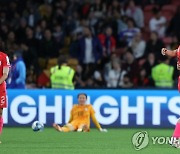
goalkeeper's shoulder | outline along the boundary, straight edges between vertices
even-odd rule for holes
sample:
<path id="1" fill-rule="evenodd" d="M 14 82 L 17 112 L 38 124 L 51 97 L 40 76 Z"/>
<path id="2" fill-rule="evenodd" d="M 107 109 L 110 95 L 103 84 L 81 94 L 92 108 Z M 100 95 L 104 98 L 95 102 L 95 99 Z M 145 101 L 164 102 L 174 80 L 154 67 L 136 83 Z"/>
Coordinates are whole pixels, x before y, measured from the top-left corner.
<path id="1" fill-rule="evenodd" d="M 91 104 L 87 104 L 87 107 L 89 107 L 93 108 L 93 105 Z"/>

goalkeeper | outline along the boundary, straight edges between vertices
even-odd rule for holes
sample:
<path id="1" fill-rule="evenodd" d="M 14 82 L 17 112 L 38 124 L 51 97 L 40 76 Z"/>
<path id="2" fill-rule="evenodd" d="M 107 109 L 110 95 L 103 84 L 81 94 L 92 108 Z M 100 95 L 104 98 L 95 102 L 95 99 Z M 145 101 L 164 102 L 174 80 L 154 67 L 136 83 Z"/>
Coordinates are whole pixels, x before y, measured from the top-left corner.
<path id="1" fill-rule="evenodd" d="M 95 125 L 98 129 L 99 131 L 103 132 L 107 132 L 107 130 L 106 129 L 102 129 L 95 116 L 95 112 L 91 104 L 86 104 L 87 96 L 85 93 L 81 93 L 79 94 L 78 95 L 78 104 L 73 106 L 72 110 L 71 111 L 70 118 L 68 123 L 62 127 L 57 124 L 54 123 L 53 126 L 57 131 L 62 132 L 68 132 L 75 131 L 82 132 L 80 131 L 86 132 L 90 131 L 90 118 L 92 118 L 92 120 Z"/>

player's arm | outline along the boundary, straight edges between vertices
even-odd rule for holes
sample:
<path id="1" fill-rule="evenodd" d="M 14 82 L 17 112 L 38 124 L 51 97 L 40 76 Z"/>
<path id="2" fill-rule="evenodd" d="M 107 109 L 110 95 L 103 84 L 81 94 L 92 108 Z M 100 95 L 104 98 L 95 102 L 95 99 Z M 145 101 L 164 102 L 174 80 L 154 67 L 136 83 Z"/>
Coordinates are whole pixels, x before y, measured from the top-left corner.
<path id="1" fill-rule="evenodd" d="M 102 129 L 100 125 L 95 116 L 95 113 L 93 108 L 91 106 L 91 111 L 90 112 L 91 118 L 93 122 L 98 129 L 99 131 L 103 132 L 107 132 L 107 130 L 106 129 Z"/>
<path id="2" fill-rule="evenodd" d="M 70 123 L 73 119 L 72 113 L 70 113 L 70 117 L 68 123 Z"/>
<path id="3" fill-rule="evenodd" d="M 94 113 L 92 113 L 91 116 L 92 120 L 95 125 L 99 130 L 102 129 L 99 123 L 96 118 Z"/>
<path id="4" fill-rule="evenodd" d="M 165 48 L 162 48 L 161 50 L 161 54 L 164 55 L 170 56 L 171 57 L 175 57 L 177 53 L 177 49 L 175 50 L 169 50 Z"/>
<path id="5" fill-rule="evenodd" d="M 0 84 L 1 84 L 7 79 L 9 71 L 9 67 L 8 66 L 4 66 L 6 67 L 3 67 L 3 74 L 1 78 L 0 79 Z"/>
<path id="6" fill-rule="evenodd" d="M 70 117 L 68 123 L 72 122 L 73 118 L 73 111 L 75 106 L 73 106 L 72 110 L 71 108 Z"/>

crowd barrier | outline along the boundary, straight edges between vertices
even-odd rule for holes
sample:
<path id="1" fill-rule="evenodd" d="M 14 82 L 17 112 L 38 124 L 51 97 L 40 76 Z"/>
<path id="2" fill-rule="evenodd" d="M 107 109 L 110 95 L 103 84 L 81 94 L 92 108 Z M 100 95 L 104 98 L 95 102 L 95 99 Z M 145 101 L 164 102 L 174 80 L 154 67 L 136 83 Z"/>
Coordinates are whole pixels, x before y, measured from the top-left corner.
<path id="1" fill-rule="evenodd" d="M 112 89 L 104 90 L 59 90 L 44 89 L 40 90 L 8 90 L 8 108 L 4 109 L 3 115 L 4 119 L 5 126 L 30 126 L 34 120 L 38 120 L 42 122 L 47 126 L 52 126 L 53 122 L 63 125 L 69 120 L 70 111 L 73 105 L 77 103 L 77 93 L 86 93 L 88 96 L 87 103 L 91 103 L 95 110 L 97 118 L 101 125 L 105 127 L 115 127 L 119 128 L 124 127 L 130 127 L 169 128 L 174 127 L 175 124 L 180 114 L 180 95 L 177 90 L 110 90 Z"/>

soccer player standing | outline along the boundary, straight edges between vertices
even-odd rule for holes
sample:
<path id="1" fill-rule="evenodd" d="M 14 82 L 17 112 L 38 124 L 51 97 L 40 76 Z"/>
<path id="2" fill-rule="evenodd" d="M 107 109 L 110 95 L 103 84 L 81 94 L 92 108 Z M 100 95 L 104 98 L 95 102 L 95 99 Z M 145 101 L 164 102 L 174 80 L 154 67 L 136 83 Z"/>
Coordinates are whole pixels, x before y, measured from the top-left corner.
<path id="1" fill-rule="evenodd" d="M 166 55 L 172 57 L 177 57 L 177 70 L 180 70 L 180 47 L 179 45 L 178 49 L 174 50 L 169 50 L 165 48 L 164 49 L 163 47 L 161 51 L 162 55 Z M 175 131 L 174 129 L 173 136 L 174 138 L 179 139 L 180 137 L 180 118 L 179 118 L 176 124 Z M 178 89 L 180 93 L 180 76 L 179 74 L 178 83 Z M 173 143 L 175 147 L 180 148 L 179 142 L 178 144 L 174 143 Z"/>
<path id="2" fill-rule="evenodd" d="M 3 118 L 2 116 L 3 112 L 3 108 L 6 108 L 7 107 L 7 103 L 6 88 L 6 84 L 5 80 L 7 79 L 9 71 L 10 65 L 9 59 L 7 55 L 5 53 L 1 52 L 0 53 L 0 134 L 2 133 L 3 123 Z M 1 140 L 0 142 L 1 144 Z"/>

